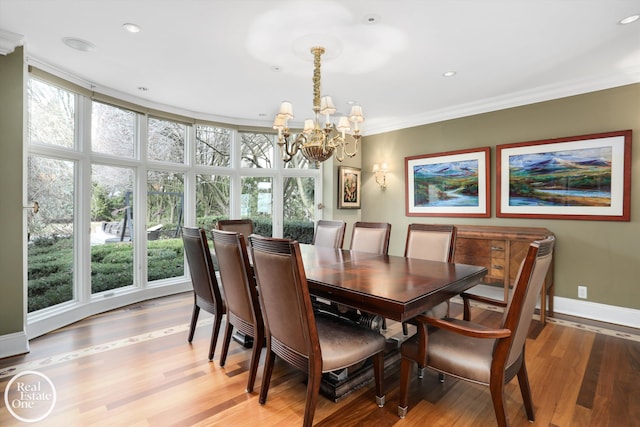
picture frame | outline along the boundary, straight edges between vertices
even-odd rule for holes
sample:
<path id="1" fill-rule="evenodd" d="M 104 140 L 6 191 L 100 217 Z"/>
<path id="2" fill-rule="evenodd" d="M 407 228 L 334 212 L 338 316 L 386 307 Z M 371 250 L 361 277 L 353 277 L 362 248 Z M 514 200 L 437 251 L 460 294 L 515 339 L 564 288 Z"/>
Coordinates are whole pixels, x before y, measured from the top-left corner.
<path id="1" fill-rule="evenodd" d="M 602 133 L 501 145 L 496 146 L 497 168 L 497 189 L 496 208 L 498 217 L 622 221 L 630 221 L 631 150 L 632 146 L 632 130 Z"/>
<path id="2" fill-rule="evenodd" d="M 361 209 L 361 169 L 352 167 L 340 166 L 338 170 L 338 209 Z"/>
<path id="3" fill-rule="evenodd" d="M 405 157 L 405 192 L 406 216 L 480 217 L 485 218 L 491 216 L 490 203 L 490 147 L 479 148 Z"/>

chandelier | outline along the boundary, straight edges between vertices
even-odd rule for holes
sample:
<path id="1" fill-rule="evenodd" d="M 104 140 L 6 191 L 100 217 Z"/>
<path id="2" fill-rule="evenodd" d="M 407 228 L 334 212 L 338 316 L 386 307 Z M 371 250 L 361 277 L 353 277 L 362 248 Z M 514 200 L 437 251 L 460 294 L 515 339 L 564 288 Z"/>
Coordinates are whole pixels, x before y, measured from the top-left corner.
<path id="1" fill-rule="evenodd" d="M 314 118 L 305 120 L 303 131 L 293 138 L 288 127 L 288 120 L 294 118 L 292 104 L 287 101 L 282 102 L 280 109 L 274 120 L 273 128 L 278 131 L 278 144 L 281 150 L 282 160 L 288 162 L 300 151 L 305 158 L 312 162 L 322 162 L 330 158 L 336 152 L 335 158 L 341 163 L 345 157 L 354 157 L 358 151 L 358 144 L 361 137 L 358 124 L 364 121 L 361 105 L 353 105 L 349 116 L 340 118 L 337 126 L 331 122 L 331 115 L 337 112 L 330 96 L 321 97 L 320 91 L 321 71 L 321 56 L 325 51 L 324 47 L 312 47 L 311 52 L 314 56 L 313 93 L 313 104 Z M 347 138 L 347 132 L 353 141 L 353 150 L 349 152 Z M 321 124 L 321 115 L 325 115 L 325 121 Z M 353 122 L 353 131 L 349 124 Z"/>

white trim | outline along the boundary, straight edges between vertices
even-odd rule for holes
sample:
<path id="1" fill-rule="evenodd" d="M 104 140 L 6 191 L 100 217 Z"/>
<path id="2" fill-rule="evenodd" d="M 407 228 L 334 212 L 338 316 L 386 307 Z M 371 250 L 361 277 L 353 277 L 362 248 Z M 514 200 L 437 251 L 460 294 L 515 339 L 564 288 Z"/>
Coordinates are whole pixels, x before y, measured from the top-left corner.
<path id="1" fill-rule="evenodd" d="M 565 314 L 572 316 L 610 323 L 620 325 L 636 328 L 640 328 L 640 310 L 623 307 L 613 306 L 604 304 L 561 297 L 554 297 L 554 312 Z"/>
<path id="2" fill-rule="evenodd" d="M 143 289 L 137 289 L 133 292 L 119 295 L 109 296 L 111 293 L 105 293 L 102 300 L 97 300 L 93 299 L 84 304 L 79 304 L 60 313 L 60 314 L 52 316 L 44 316 L 37 318 L 31 317 L 26 329 L 26 336 L 30 339 L 38 337 L 54 330 L 68 325 L 91 316 L 128 305 L 151 299 L 175 294 L 191 290 L 193 289 L 190 281 L 186 281 L 175 285 L 165 286 L 153 286 Z"/>
<path id="3" fill-rule="evenodd" d="M 562 297 L 554 297 L 554 313 L 559 313 L 571 316 L 597 321 L 635 328 L 640 328 L 640 310 L 568 298 Z M 472 293 L 483 296 L 500 300 L 503 300 L 503 289 L 495 286 L 479 285 L 472 288 Z"/>
<path id="4" fill-rule="evenodd" d="M 21 354 L 28 353 L 29 351 L 29 345 L 25 331 L 21 331 L 19 332 L 13 333 L 0 336 L 0 359 Z"/>
<path id="5" fill-rule="evenodd" d="M 593 78 L 561 82 L 509 94 L 457 105 L 437 110 L 432 110 L 400 119 L 394 116 L 390 118 L 368 121 L 364 136 L 368 136 L 388 132 L 475 115 L 524 106 L 546 101 L 564 98 L 623 86 L 640 82 L 640 69 L 630 68 L 624 76 L 597 76 Z"/>
<path id="6" fill-rule="evenodd" d="M 14 52 L 15 48 L 24 44 L 24 36 L 20 34 L 15 33 L 3 30 L 0 30 L 0 54 L 5 56 Z"/>

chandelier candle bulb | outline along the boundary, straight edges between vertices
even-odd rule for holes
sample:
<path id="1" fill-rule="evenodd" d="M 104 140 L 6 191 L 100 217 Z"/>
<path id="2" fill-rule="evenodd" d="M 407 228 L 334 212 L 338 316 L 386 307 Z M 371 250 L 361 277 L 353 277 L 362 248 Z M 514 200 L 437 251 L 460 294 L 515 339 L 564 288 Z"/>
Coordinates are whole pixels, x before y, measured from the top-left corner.
<path id="1" fill-rule="evenodd" d="M 314 119 L 307 119 L 304 123 L 303 131 L 292 137 L 288 127 L 288 120 L 293 118 L 293 111 L 292 104 L 287 101 L 282 102 L 274 123 L 273 128 L 278 130 L 278 139 L 277 143 L 281 151 L 281 157 L 284 162 L 289 162 L 299 151 L 308 160 L 317 164 L 330 158 L 335 152 L 337 161 L 342 162 L 345 157 L 354 157 L 358 152 L 358 146 L 361 136 L 357 125 L 364 120 L 361 106 L 352 106 L 350 117 L 341 117 L 337 127 L 331 121 L 331 115 L 335 113 L 336 109 L 330 96 L 321 97 L 320 93 L 321 61 L 321 56 L 326 50 L 322 47 L 312 47 L 311 52 L 314 57 L 313 92 L 313 105 Z M 353 150 L 349 152 L 348 143 L 345 136 L 349 131 L 353 146 Z M 325 127 L 321 125 L 320 115 L 325 115 Z M 353 122 L 354 126 L 352 134 L 349 122 Z"/>

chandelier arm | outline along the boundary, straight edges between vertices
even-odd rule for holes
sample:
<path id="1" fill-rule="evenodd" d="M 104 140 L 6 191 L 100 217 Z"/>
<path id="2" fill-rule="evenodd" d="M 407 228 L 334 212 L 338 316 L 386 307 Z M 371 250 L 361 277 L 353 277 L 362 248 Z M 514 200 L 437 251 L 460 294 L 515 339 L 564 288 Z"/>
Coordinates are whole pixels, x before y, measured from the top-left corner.
<path id="1" fill-rule="evenodd" d="M 358 152 L 358 144 L 361 137 L 361 135 L 357 134 L 353 134 L 352 137 L 354 141 L 354 151 L 350 152 L 347 149 L 347 143 L 348 142 L 344 141 L 343 146 L 343 150 L 345 154 L 349 157 L 354 157 Z"/>
<path id="2" fill-rule="evenodd" d="M 360 138 L 359 131 L 357 127 L 358 123 L 364 120 L 360 107 L 352 107 L 351 120 L 355 123 L 352 137 L 354 141 L 354 151 L 349 151 L 345 133 L 349 128 L 346 117 L 341 118 L 338 127 L 331 123 L 329 116 L 336 111 L 330 97 L 321 98 L 321 57 L 326 50 L 322 47 L 317 46 L 310 49 L 314 57 L 314 71 L 312 80 L 313 86 L 313 102 L 314 120 L 305 120 L 304 129 L 291 141 L 291 135 L 287 126 L 287 120 L 293 117 L 292 109 L 290 103 L 283 102 L 281 109 L 274 122 L 274 128 L 279 130 L 278 144 L 281 150 L 281 157 L 284 162 L 289 162 L 299 151 L 308 160 L 317 164 L 326 160 L 335 154 L 336 160 L 342 162 L 345 157 L 354 157 L 358 152 L 358 146 Z M 320 110 L 327 116 L 324 128 L 320 122 Z"/>

